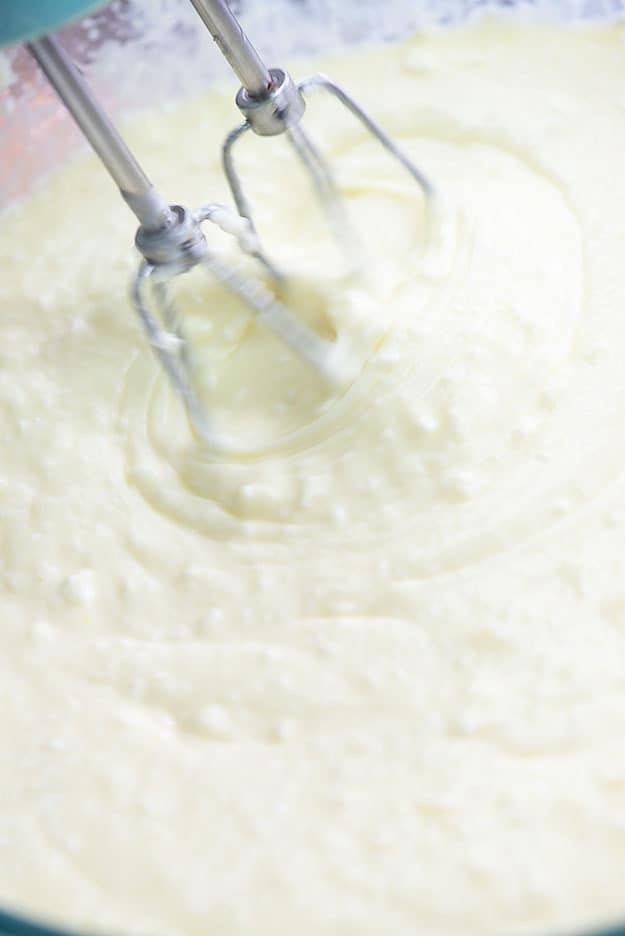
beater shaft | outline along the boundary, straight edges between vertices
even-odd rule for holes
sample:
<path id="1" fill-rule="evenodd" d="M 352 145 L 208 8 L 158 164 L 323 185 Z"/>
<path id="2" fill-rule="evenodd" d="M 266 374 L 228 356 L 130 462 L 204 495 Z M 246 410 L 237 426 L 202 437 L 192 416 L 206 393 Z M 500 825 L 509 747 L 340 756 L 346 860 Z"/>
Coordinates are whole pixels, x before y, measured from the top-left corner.
<path id="1" fill-rule="evenodd" d="M 78 70 L 57 40 L 52 35 L 31 41 L 27 47 L 116 183 L 122 194 L 142 226 L 148 230 L 158 230 L 173 222 L 172 212 L 166 201 L 160 196 L 108 117 Z"/>
<path id="2" fill-rule="evenodd" d="M 265 96 L 273 84 L 270 72 L 245 34 L 236 18 L 232 13 L 226 0 L 191 0 L 194 7 L 211 34 L 215 42 L 252 99 Z"/>

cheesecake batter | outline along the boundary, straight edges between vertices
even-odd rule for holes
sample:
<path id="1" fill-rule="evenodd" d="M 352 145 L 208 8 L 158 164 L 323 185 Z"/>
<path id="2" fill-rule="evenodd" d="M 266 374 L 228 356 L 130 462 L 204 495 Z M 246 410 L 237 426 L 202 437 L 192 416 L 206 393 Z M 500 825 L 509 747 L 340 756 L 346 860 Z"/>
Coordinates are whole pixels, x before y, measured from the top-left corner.
<path id="1" fill-rule="evenodd" d="M 307 125 L 329 152 L 366 256 L 362 277 L 350 276 L 283 141 L 247 140 L 240 158 L 266 247 L 289 274 L 291 307 L 359 362 L 355 377 L 338 386 L 325 382 L 204 276 L 194 273 L 180 280 L 202 394 L 228 446 L 219 457 L 198 443 L 128 308 L 133 221 L 93 157 L 77 160 L 0 222 L 0 905 L 73 926 L 166 936 L 250 934 L 481 934 L 566 932 L 625 917 L 625 32 L 621 25 L 569 27 L 488 18 L 461 28 L 425 33 L 398 46 L 361 49 L 322 64 L 397 136 L 440 193 L 429 213 L 415 184 L 331 102 L 311 101 Z M 191 206 L 227 197 L 216 144 L 234 121 L 230 87 L 130 127 L 129 137 L 162 192 Z M 210 231 L 216 251 L 230 251 L 229 239 Z"/>

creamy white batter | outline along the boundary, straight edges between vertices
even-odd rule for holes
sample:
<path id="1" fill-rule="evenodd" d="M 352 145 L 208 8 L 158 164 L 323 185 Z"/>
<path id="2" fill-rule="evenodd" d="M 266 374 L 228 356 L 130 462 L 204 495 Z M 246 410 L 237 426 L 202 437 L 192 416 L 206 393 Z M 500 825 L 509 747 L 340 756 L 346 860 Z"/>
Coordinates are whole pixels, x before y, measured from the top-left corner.
<path id="1" fill-rule="evenodd" d="M 240 152 L 265 242 L 291 276 L 293 306 L 317 328 L 359 353 L 363 371 L 351 387 L 332 390 L 207 279 L 192 275 L 182 283 L 207 401 L 219 427 L 250 452 L 217 458 L 199 446 L 128 309 L 133 221 L 93 158 L 78 161 L 5 218 L 0 228 L 0 609 L 0 903 L 65 923 L 166 936 L 220 934 L 474 934 L 566 931 L 625 916 L 625 33 L 621 27 L 537 26 L 493 19 L 324 62 L 322 68 L 353 90 L 433 179 L 441 196 L 429 235 L 420 191 L 341 111 L 319 99 L 309 106 L 308 127 L 322 135 L 368 255 L 364 280 L 348 277 L 292 159 L 280 141 L 252 140 Z M 227 197 L 216 146 L 235 116 L 229 89 L 132 127 L 129 136 L 160 189 L 190 206 Z M 270 146 L 273 170 L 254 180 L 260 152 Z"/>

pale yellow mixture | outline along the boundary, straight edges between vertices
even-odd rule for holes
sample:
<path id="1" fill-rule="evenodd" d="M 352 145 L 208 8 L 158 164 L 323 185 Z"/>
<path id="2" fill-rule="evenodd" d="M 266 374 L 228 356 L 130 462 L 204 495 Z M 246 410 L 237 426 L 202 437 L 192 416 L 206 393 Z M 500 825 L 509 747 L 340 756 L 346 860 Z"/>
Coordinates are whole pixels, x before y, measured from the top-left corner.
<path id="1" fill-rule="evenodd" d="M 625 32 L 621 26 L 562 27 L 490 19 L 389 47 L 369 48 L 322 63 L 386 125 L 434 182 L 440 195 L 428 219 L 418 187 L 330 101 L 311 101 L 307 127 L 325 141 L 367 258 L 362 279 L 348 276 L 284 141 L 246 140 L 240 159 L 267 247 L 290 275 L 292 307 L 358 359 L 361 369 L 352 386 L 330 387 L 199 273 L 181 283 L 209 410 L 238 453 L 217 458 L 194 441 L 184 414 L 159 370 L 127 303 L 133 220 L 93 157 L 78 161 L 4 219 L 0 227 L 0 608 L 0 904 L 75 925 L 157 936 L 487 934 L 570 931 L 625 916 Z M 130 128 L 130 139 L 167 197 L 193 206 L 226 196 L 217 144 L 236 118 L 229 87 Z M 231 249 L 223 235 L 208 232 L 219 250 Z"/>

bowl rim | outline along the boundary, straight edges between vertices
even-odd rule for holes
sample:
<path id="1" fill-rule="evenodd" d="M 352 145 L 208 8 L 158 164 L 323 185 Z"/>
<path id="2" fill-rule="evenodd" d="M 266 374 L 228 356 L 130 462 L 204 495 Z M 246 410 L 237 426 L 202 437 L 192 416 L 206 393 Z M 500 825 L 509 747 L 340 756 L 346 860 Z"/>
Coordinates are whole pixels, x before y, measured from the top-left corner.
<path id="1" fill-rule="evenodd" d="M 53 925 L 49 925 L 42 921 L 38 921 L 33 917 L 5 911 L 0 906 L 0 936 L 96 936 L 88 933 L 74 929 L 66 929 Z M 604 928 L 585 931 L 577 930 L 575 936 L 625 936 L 625 923 L 617 924 Z"/>

